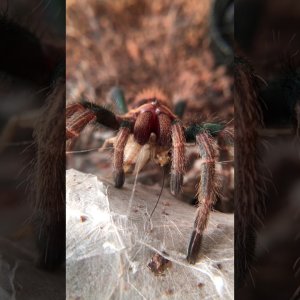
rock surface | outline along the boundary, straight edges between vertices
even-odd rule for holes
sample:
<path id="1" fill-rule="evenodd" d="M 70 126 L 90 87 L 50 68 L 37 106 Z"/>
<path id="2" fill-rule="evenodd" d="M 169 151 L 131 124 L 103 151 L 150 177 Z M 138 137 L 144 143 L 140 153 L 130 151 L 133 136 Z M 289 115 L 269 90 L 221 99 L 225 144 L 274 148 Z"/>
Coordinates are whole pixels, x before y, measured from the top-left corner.
<path id="1" fill-rule="evenodd" d="M 67 173 L 67 299 L 200 299 L 233 299 L 234 219 L 232 214 L 227 214 L 212 212 L 204 237 L 202 250 L 197 264 L 189 265 L 185 259 L 195 214 L 195 208 L 173 197 L 166 188 L 163 193 L 162 198 L 149 222 L 149 215 L 154 207 L 159 193 L 159 186 L 147 187 L 137 183 L 134 195 L 132 195 L 133 185 L 126 183 L 122 189 L 116 189 L 111 182 L 99 180 L 95 175 L 82 173 L 70 168 Z M 157 276 L 147 267 L 152 258 L 157 253 L 172 261 L 161 275 Z"/>

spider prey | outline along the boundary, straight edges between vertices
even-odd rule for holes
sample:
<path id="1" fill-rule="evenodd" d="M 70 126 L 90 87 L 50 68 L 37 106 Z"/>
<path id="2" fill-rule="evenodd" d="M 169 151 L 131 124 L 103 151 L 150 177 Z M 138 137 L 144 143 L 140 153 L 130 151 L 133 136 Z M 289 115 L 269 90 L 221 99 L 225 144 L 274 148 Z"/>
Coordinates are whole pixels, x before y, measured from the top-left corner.
<path id="1" fill-rule="evenodd" d="M 206 227 L 208 219 L 216 194 L 216 176 L 215 167 L 217 151 L 217 144 L 216 139 L 225 132 L 224 124 L 211 123 L 195 124 L 186 126 L 179 120 L 181 114 L 177 105 L 177 112 L 172 112 L 171 102 L 160 90 L 154 89 L 146 90 L 138 94 L 129 110 L 127 110 L 122 90 L 118 88 L 113 88 L 110 94 L 112 99 L 118 104 L 120 114 L 115 114 L 103 107 L 85 100 L 67 105 L 66 113 L 67 121 L 66 136 L 68 140 L 78 136 L 88 123 L 98 123 L 118 131 L 117 136 L 109 141 L 114 145 L 113 164 L 113 175 L 116 188 L 121 188 L 125 180 L 125 174 L 136 161 L 138 154 L 142 147 L 148 144 L 155 147 L 151 157 L 162 166 L 171 164 L 170 188 L 173 195 L 177 195 L 181 191 L 185 169 L 185 143 L 196 143 L 199 149 L 199 153 L 203 161 L 201 169 L 201 181 L 197 192 L 199 205 L 188 249 L 187 259 L 190 263 L 195 264 L 201 245 L 203 232 Z M 147 160 L 141 164 L 146 165 Z"/>

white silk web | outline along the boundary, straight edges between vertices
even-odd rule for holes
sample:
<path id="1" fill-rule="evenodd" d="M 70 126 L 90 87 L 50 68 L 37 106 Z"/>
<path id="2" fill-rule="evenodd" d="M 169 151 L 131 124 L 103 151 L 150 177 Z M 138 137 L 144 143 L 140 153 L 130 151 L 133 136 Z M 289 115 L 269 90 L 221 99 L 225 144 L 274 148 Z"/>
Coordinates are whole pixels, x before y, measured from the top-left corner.
<path id="1" fill-rule="evenodd" d="M 159 188 L 151 188 L 138 184 L 128 216 L 128 202 L 131 195 L 132 185 L 127 184 L 120 190 L 113 188 L 111 183 L 104 183 L 99 181 L 96 175 L 82 173 L 72 169 L 67 171 L 67 299 L 129 299 L 233 299 L 233 214 L 211 213 L 209 224 L 204 236 L 202 252 L 196 265 L 189 265 L 186 261 L 186 250 L 192 229 L 195 212 L 194 208 L 172 197 L 166 188 L 160 202 L 150 222 L 149 215 L 155 203 Z M 161 276 L 156 276 L 147 266 L 156 252 L 171 261 L 171 266 L 165 270 Z"/>

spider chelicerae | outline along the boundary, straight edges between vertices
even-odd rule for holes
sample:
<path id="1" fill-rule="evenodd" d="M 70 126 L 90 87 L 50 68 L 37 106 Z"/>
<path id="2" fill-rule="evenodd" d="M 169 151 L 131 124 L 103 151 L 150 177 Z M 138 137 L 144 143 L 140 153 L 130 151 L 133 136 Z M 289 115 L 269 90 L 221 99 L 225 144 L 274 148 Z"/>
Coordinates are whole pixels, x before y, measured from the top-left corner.
<path id="1" fill-rule="evenodd" d="M 171 164 L 170 185 L 171 192 L 174 196 L 180 193 L 186 168 L 185 149 L 187 143 L 196 143 L 202 160 L 201 171 L 201 178 L 197 193 L 199 205 L 197 211 L 193 229 L 188 248 L 187 261 L 192 264 L 196 262 L 201 246 L 203 234 L 206 227 L 209 215 L 217 193 L 216 176 L 215 166 L 218 148 L 218 141 L 222 141 L 223 145 L 232 132 L 222 123 L 195 123 L 185 126 L 180 119 L 183 113 L 183 101 L 172 110 L 172 103 L 160 89 L 152 89 L 144 90 L 136 96 L 129 110 L 125 101 L 123 90 L 115 86 L 110 93 L 111 98 L 119 108 L 120 114 L 116 114 L 104 107 L 85 100 L 68 104 L 66 111 L 66 136 L 68 141 L 78 137 L 86 125 L 97 123 L 118 131 L 117 136 L 104 142 L 104 147 L 110 142 L 114 147 L 113 159 L 113 175 L 116 188 L 122 188 L 125 181 L 125 175 L 137 162 L 137 157 L 143 146 L 148 144 L 151 150 L 139 166 L 140 170 L 152 157 L 162 168 Z"/>

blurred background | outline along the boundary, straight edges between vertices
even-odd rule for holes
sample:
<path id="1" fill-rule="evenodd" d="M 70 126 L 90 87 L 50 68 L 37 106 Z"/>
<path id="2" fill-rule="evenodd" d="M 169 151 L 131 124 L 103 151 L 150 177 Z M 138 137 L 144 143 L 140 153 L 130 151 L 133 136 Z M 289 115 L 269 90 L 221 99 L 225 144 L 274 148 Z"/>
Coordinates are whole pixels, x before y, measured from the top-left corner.
<path id="1" fill-rule="evenodd" d="M 252 72 L 258 83 L 256 104 L 263 114 L 259 117 L 263 125 L 256 129 L 259 137 L 256 146 L 259 151 L 259 159 L 262 163 L 259 169 L 257 164 L 257 173 L 264 176 L 262 187 L 266 197 L 258 199 L 255 204 L 263 213 L 259 223 L 252 223 L 251 236 L 246 237 L 254 247 L 253 253 L 249 246 L 246 250 L 251 258 L 250 268 L 245 281 L 235 294 L 235 299 L 300 299 L 300 286 L 299 265 L 300 243 L 299 235 L 300 229 L 300 171 L 299 124 L 300 78 L 300 57 L 299 53 L 300 45 L 299 27 L 300 23 L 300 6 L 298 1 L 238 0 L 235 4 L 235 54 L 248 60 L 249 65 L 253 68 Z M 239 229 L 236 225 L 235 232 L 239 235 Z M 258 146 L 264 143 L 264 147 Z"/>
<path id="2" fill-rule="evenodd" d="M 65 6 L 64 1 L 18 0 L 0 0 L 0 38 L 1 42 L 0 51 L 0 250 L 0 299 L 65 299 L 65 272 L 63 267 L 57 271 L 51 274 L 38 267 L 38 260 L 39 254 L 37 244 L 38 235 L 34 228 L 33 223 L 34 205 L 40 200 L 36 197 L 38 186 L 35 177 L 35 168 L 37 160 L 37 148 L 33 137 L 37 121 L 41 116 L 41 112 L 51 89 L 57 66 L 65 57 Z M 43 176 L 43 180 L 53 180 L 53 173 L 47 178 Z"/>
<path id="3" fill-rule="evenodd" d="M 207 0 L 203 1 L 137 1 L 133 0 L 105 1 L 67 1 L 67 89 L 68 101 L 77 99 L 83 95 L 102 104 L 106 103 L 106 94 L 112 86 L 120 84 L 129 100 L 144 88 L 155 86 L 161 87 L 175 102 L 184 98 L 190 102 L 188 106 L 190 112 L 197 108 L 202 115 L 215 114 L 221 119 L 229 121 L 233 113 L 231 87 L 231 77 L 226 74 L 226 69 L 223 65 L 218 66 L 211 50 L 210 22 L 213 2 Z"/>

